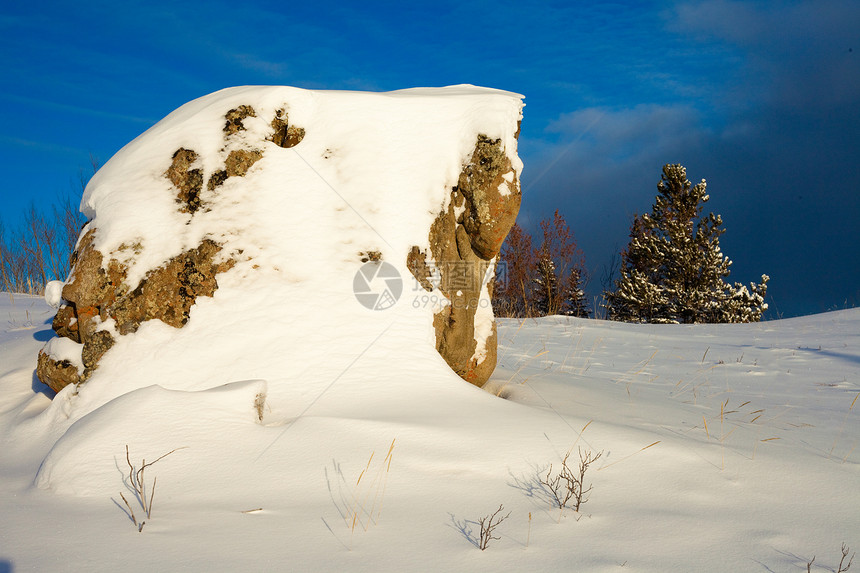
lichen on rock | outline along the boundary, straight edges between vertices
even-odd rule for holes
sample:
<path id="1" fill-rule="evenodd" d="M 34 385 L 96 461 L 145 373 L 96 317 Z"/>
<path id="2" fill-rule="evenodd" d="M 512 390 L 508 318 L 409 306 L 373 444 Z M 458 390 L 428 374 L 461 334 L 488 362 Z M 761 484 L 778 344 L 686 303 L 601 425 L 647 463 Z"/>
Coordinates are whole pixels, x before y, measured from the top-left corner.
<path id="1" fill-rule="evenodd" d="M 81 373 L 76 366 L 67 360 L 57 360 L 42 349 L 38 354 L 36 374 L 39 380 L 46 384 L 56 392 L 69 385 L 74 385 L 79 384 L 82 380 Z"/>
<path id="2" fill-rule="evenodd" d="M 262 152 L 258 150 L 232 150 L 225 161 L 225 169 L 227 177 L 239 177 L 244 176 L 253 165 L 262 158 Z"/>
<path id="3" fill-rule="evenodd" d="M 248 105 L 241 105 L 236 108 L 229 110 L 225 115 L 226 122 L 223 131 L 229 136 L 241 131 L 245 130 L 244 120 L 249 117 L 257 117 L 256 112 L 252 106 Z"/>
<path id="4" fill-rule="evenodd" d="M 214 171 L 210 176 L 207 182 L 207 190 L 213 191 L 231 177 L 244 177 L 252 166 L 264 156 L 261 149 L 250 149 L 241 147 L 230 150 L 224 162 L 224 168 Z M 231 137 L 242 131 L 246 131 L 243 121 L 249 117 L 257 117 L 256 112 L 251 105 L 242 105 L 225 113 L 226 122 L 223 130 L 225 134 L 225 150 L 230 148 L 232 142 Z M 275 131 L 268 140 L 274 141 L 287 136 L 286 115 L 284 114 L 283 127 L 278 121 L 283 110 L 279 110 L 271 124 Z M 303 138 L 305 130 L 300 130 Z M 280 128 L 285 134 L 279 133 Z"/>
<path id="5" fill-rule="evenodd" d="M 108 317 L 116 320 L 116 329 L 122 335 L 135 332 L 143 321 L 156 319 L 175 327 L 182 327 L 188 322 L 191 308 L 199 296 L 212 296 L 217 288 L 215 275 L 231 267 L 232 261 L 220 264 L 213 262 L 221 247 L 207 238 L 197 247 L 172 258 L 160 267 L 150 272 L 133 291 L 124 296 L 118 298 L 108 307 Z"/>
<path id="6" fill-rule="evenodd" d="M 262 158 L 262 152 L 259 150 L 253 150 L 239 149 L 230 152 L 225 161 L 225 168 L 214 172 L 210 177 L 207 183 L 207 190 L 212 191 L 225 182 L 230 177 L 243 177 L 253 165 Z"/>
<path id="7" fill-rule="evenodd" d="M 457 188 L 466 200 L 467 209 L 462 222 L 468 233 L 473 248 L 478 255 L 488 260 L 497 255 L 506 237 L 516 218 L 521 200 L 517 178 L 510 161 L 501 145 L 501 139 L 492 140 L 482 135 L 478 138 L 471 161 L 465 166 L 459 177 Z"/>

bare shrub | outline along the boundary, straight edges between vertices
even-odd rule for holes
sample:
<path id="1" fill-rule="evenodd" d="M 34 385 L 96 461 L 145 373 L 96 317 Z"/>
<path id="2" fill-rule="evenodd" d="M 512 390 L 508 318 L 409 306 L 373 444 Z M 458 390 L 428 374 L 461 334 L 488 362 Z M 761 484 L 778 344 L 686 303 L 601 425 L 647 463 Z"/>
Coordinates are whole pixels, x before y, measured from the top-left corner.
<path id="1" fill-rule="evenodd" d="M 502 247 L 496 267 L 497 274 L 494 289 L 493 304 L 495 316 L 510 317 L 528 317 L 535 316 L 533 305 L 531 286 L 536 268 L 535 250 L 532 245 L 532 236 L 515 223 L 512 227 Z"/>
<path id="2" fill-rule="evenodd" d="M 85 220 L 78 208 L 78 201 L 89 178 L 82 170 L 80 177 L 80 191 L 59 196 L 57 201 L 47 213 L 32 205 L 24 214 L 20 226 L 15 229 L 6 229 L 0 220 L 0 290 L 11 292 L 31 294 L 42 294 L 48 281 L 66 279 L 70 269 L 70 258 Z M 98 169 L 98 163 L 93 159 L 93 174 Z"/>
<path id="3" fill-rule="evenodd" d="M 503 245 L 496 268 L 496 276 L 493 294 L 493 307 L 495 315 L 505 317 L 532 317 L 559 314 L 588 318 L 583 289 L 586 278 L 584 255 L 577 245 L 573 234 L 560 212 L 556 210 L 552 219 L 545 219 L 540 222 L 542 238 L 540 245 L 535 248 L 531 235 L 517 224 L 513 225 Z"/>
<path id="4" fill-rule="evenodd" d="M 853 553 L 846 564 L 844 562 L 850 551 L 850 547 L 849 547 L 843 542 L 841 547 L 841 551 L 842 555 L 836 573 L 844 573 L 848 571 L 853 561 L 853 559 L 856 554 L 857 553 Z M 811 568 L 815 560 L 815 556 L 807 563 L 807 572 L 811 573 Z"/>
<path id="5" fill-rule="evenodd" d="M 567 464 L 571 453 L 569 449 L 562 461 L 561 468 L 553 474 L 553 464 L 549 466 L 546 476 L 541 478 L 541 482 L 552 494 L 559 509 L 563 512 L 571 501 L 574 511 L 579 512 L 581 505 L 588 501 L 587 494 L 593 489 L 592 484 L 585 488 L 584 477 L 590 465 L 599 459 L 602 455 L 602 451 L 595 455 L 591 450 L 584 452 L 581 447 L 578 449 L 580 461 L 579 467 L 576 471 Z"/>
<path id="6" fill-rule="evenodd" d="M 479 547 L 482 551 L 486 549 L 491 540 L 501 539 L 493 535 L 494 529 L 510 516 L 510 512 L 504 515 L 500 515 L 504 509 L 501 503 L 499 508 L 493 513 L 479 519 L 480 530 Z"/>

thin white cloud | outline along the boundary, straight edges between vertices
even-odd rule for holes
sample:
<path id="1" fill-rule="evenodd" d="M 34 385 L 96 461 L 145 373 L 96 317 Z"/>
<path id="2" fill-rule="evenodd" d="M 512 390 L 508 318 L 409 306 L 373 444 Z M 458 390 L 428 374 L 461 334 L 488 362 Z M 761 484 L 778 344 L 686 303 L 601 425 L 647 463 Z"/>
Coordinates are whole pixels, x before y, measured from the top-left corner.
<path id="1" fill-rule="evenodd" d="M 0 98 L 12 102 L 40 107 L 51 110 L 85 115 L 121 121 L 151 125 L 155 123 L 155 119 L 117 113 L 91 108 L 52 101 L 33 98 L 26 98 L 9 94 L 0 94 Z"/>
<path id="2" fill-rule="evenodd" d="M 10 136 L 0 134 L 0 146 L 19 147 L 35 149 L 41 152 L 48 152 L 63 155 L 85 156 L 87 151 L 80 148 L 62 145 L 48 142 Z"/>
<path id="3" fill-rule="evenodd" d="M 685 145 L 687 140 L 699 138 L 705 131 L 701 124 L 700 115 L 694 108 L 685 104 L 664 105 L 654 104 L 641 104 L 632 107 L 616 108 L 591 107 L 563 114 L 549 124 L 547 132 L 560 134 L 575 141 L 579 153 L 588 163 L 604 165 L 615 161 L 636 162 L 640 158 L 658 155 Z"/>
<path id="4" fill-rule="evenodd" d="M 284 62 L 271 61 L 248 53 L 236 53 L 228 55 L 243 68 L 260 73 L 271 78 L 278 78 L 287 74 L 288 68 Z"/>

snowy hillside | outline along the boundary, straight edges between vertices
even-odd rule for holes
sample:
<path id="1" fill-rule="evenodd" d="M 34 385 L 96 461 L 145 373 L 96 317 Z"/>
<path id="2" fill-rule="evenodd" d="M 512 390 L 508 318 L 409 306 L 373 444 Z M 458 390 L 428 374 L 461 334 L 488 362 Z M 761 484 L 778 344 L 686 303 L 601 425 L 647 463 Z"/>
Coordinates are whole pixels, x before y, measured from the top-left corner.
<path id="1" fill-rule="evenodd" d="M 500 322 L 498 369 L 482 391 L 423 359 L 399 364 L 396 353 L 408 331 L 395 316 L 367 346 L 330 353 L 316 385 L 306 389 L 289 415 L 259 419 L 254 401 L 265 383 L 246 371 L 231 384 L 195 392 L 163 389 L 185 373 L 164 368 L 143 387 L 102 405 L 67 429 L 51 404 L 50 392 L 33 377 L 37 352 L 49 337 L 53 310 L 38 298 L 2 294 L 0 312 L 0 571 L 525 571 L 803 571 L 815 555 L 812 571 L 835 571 L 842 543 L 860 549 L 860 309 L 750 325 L 654 326 L 559 318 Z M 541 478 L 570 448 L 604 453 L 584 477 L 594 487 L 580 512 L 557 510 Z M 152 513 L 141 532 L 131 523 L 121 492 L 141 514 L 129 486 L 125 447 L 136 465 L 181 447 L 146 470 L 146 483 L 157 477 Z M 510 513 L 485 551 L 478 550 L 479 520 L 502 505 Z M 277 301 L 263 294 L 241 304 L 277 318 Z M 308 361 L 288 368 L 313 373 L 319 366 Z M 381 391 L 396 383 L 397 394 Z"/>

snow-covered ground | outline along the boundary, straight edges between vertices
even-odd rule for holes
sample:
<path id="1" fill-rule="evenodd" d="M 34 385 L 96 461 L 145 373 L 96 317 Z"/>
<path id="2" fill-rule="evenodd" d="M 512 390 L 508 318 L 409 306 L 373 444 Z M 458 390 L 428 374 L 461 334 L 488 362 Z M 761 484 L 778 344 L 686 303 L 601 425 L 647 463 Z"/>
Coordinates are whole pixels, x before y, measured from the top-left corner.
<path id="1" fill-rule="evenodd" d="M 254 405 L 267 382 L 248 377 L 199 392 L 167 390 L 182 373 L 162 369 L 152 385 L 123 394 L 68 426 L 48 390 L 34 378 L 37 352 L 51 336 L 52 309 L 38 298 L 2 293 L 0 313 L 0 572 L 15 571 L 697 571 L 804 571 L 814 555 L 813 571 L 836 570 L 843 541 L 856 550 L 860 543 L 860 309 L 749 325 L 636 325 L 554 317 L 537 320 L 500 320 L 500 365 L 484 390 L 476 389 L 439 366 L 429 351 L 401 360 L 403 344 L 420 344 L 396 318 L 366 347 L 333 354 L 312 389 L 280 390 L 276 404 L 263 404 L 262 422 Z M 555 509 L 540 477 L 571 448 L 575 459 L 579 447 L 603 455 L 584 476 L 593 489 L 579 513 Z M 127 483 L 126 444 L 136 465 L 181 447 L 146 470 L 146 483 L 157 477 L 152 513 L 140 533 L 127 515 L 121 492 L 141 514 Z M 478 550 L 479 520 L 500 506 L 510 513 L 485 551 Z M 290 412 L 290 391 L 302 407 Z"/>

